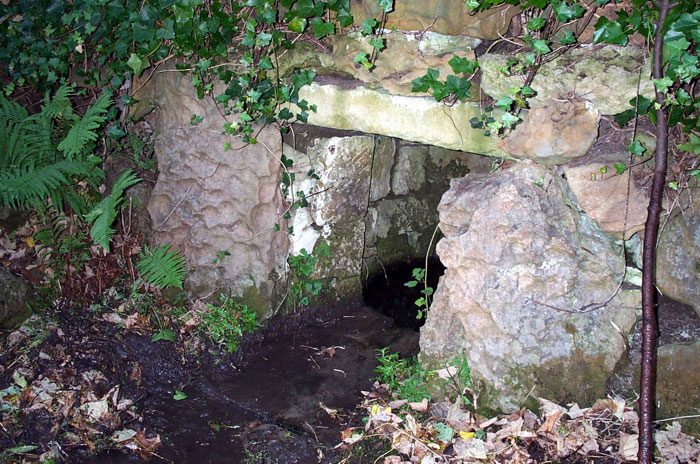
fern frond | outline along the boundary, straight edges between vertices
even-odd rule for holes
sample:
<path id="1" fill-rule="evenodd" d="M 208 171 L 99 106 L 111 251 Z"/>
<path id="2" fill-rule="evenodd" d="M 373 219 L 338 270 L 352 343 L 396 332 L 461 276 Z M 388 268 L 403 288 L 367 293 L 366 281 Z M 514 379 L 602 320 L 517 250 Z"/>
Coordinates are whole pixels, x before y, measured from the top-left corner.
<path id="1" fill-rule="evenodd" d="M 26 208 L 42 204 L 47 197 L 54 196 L 59 198 L 63 197 L 61 190 L 73 185 L 72 176 L 94 176 L 92 167 L 89 163 L 73 161 L 63 161 L 48 165 L 35 169 L 28 167 L 16 167 L 0 171 L 0 204 L 6 205 L 12 208 Z"/>
<path id="2" fill-rule="evenodd" d="M 98 136 L 96 131 L 105 120 L 104 115 L 112 102 L 109 94 L 103 94 L 87 111 L 81 119 L 72 126 L 65 138 L 58 146 L 58 149 L 63 152 L 67 159 L 71 160 L 82 153 L 87 144 L 96 140 Z"/>
<path id="3" fill-rule="evenodd" d="M 53 99 L 49 98 L 48 91 L 46 96 L 45 103 L 42 107 L 41 113 L 47 118 L 51 120 L 58 119 L 73 119 L 74 116 L 71 102 L 69 98 L 74 93 L 73 88 L 67 85 L 62 85 L 56 92 Z"/>
<path id="4" fill-rule="evenodd" d="M 92 226 L 90 234 L 94 241 L 96 243 L 104 248 L 106 252 L 109 252 L 109 245 L 112 235 L 116 232 L 111 227 L 117 215 L 117 209 L 123 200 L 123 194 L 126 189 L 140 181 L 130 168 L 122 173 L 113 185 L 111 193 L 98 204 L 93 209 L 84 219 Z"/>
<path id="5" fill-rule="evenodd" d="M 28 155 L 28 159 L 17 160 L 16 164 L 20 166 L 25 166 L 27 162 L 31 165 L 42 164 L 41 161 L 50 162 L 55 161 L 56 155 L 56 148 L 52 138 L 54 131 L 54 126 L 50 118 L 45 117 L 43 113 L 38 113 L 27 118 L 24 125 L 25 133 L 24 144 Z"/>
<path id="6" fill-rule="evenodd" d="M 27 111 L 20 105 L 1 96 L 0 97 L 0 169 L 5 169 L 14 165 L 18 159 L 23 159 L 26 155 L 26 151 L 24 146 L 25 122 L 28 116 Z"/>
<path id="7" fill-rule="evenodd" d="M 137 264 L 137 269 L 146 282 L 161 287 L 174 287 L 182 289 L 182 285 L 186 275 L 186 264 L 184 259 L 177 250 L 170 250 L 170 243 L 159 247 L 155 247 L 150 251 L 147 246 L 139 255 L 140 260 Z"/>
<path id="8" fill-rule="evenodd" d="M 17 103 L 0 96 L 0 121 L 7 121 L 10 123 L 18 123 L 23 121 L 28 117 L 28 113 L 24 107 Z"/>

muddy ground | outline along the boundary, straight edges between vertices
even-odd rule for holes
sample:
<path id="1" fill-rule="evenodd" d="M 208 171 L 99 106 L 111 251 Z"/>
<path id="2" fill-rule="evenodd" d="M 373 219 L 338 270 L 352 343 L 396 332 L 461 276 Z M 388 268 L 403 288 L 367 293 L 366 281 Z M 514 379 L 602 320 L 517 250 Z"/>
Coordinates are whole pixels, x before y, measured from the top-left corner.
<path id="1" fill-rule="evenodd" d="M 392 320 L 362 305 L 318 309 L 275 321 L 246 339 L 237 353 L 225 356 L 206 351 L 195 357 L 186 354 L 174 343 L 163 341 L 152 342 L 150 335 L 126 330 L 101 319 L 99 315 L 65 304 L 38 316 L 52 321 L 44 330 L 43 343 L 33 336 L 25 336 L 2 354 L 1 389 L 12 385 L 17 366 L 22 365 L 23 378 L 32 385 L 43 379 L 73 392 L 71 405 L 54 399 L 39 402 L 40 393 L 23 392 L 20 402 L 37 404 L 30 412 L 25 407 L 14 422 L 3 416 L 4 429 L 0 437 L 0 450 L 25 445 L 39 446 L 21 458 L 30 459 L 53 448 L 69 463 L 138 463 L 152 451 L 152 462 L 243 463 L 336 463 L 343 459 L 344 447 L 333 448 L 341 442 L 341 432 L 349 427 L 361 425 L 361 416 L 355 408 L 362 398 L 361 390 L 371 390 L 376 362 L 376 349 L 387 346 L 408 356 L 417 350 L 417 332 L 395 326 Z M 111 393 L 118 384 L 118 402 L 129 401 L 129 407 L 119 411 L 112 407 L 93 424 L 86 425 L 86 410 L 74 411 L 77 406 Z M 104 439 L 121 430 L 144 431 L 145 442 L 137 442 L 131 451 Z M 8 462 L 21 462 L 20 456 L 4 456 Z M 187 398 L 175 400 L 176 392 L 182 392 Z"/>

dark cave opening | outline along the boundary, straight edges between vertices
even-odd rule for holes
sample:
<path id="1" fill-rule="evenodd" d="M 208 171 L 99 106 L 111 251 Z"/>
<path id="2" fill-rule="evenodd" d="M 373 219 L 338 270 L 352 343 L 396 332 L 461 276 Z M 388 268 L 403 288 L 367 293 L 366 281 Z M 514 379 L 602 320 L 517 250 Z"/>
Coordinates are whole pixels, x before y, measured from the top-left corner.
<path id="1" fill-rule="evenodd" d="M 405 286 L 407 282 L 415 280 L 413 269 L 425 269 L 426 257 L 411 257 L 399 262 L 389 265 L 368 277 L 363 288 L 363 300 L 368 306 L 392 318 L 398 326 L 417 330 L 425 323 L 425 317 L 418 318 L 420 308 L 414 302 L 422 297 L 425 286 L 422 281 L 413 287 Z M 436 256 L 428 257 L 427 278 L 427 285 L 436 291 L 439 279 L 444 273 L 445 268 Z"/>

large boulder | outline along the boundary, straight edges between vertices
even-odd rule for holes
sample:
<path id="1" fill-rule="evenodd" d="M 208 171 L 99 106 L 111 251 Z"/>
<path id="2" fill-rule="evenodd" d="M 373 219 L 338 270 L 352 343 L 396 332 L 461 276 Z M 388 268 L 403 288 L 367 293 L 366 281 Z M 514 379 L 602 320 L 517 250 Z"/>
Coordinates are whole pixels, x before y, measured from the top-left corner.
<path id="1" fill-rule="evenodd" d="M 327 53 L 311 44 L 300 44 L 280 57 L 278 64 L 279 75 L 285 75 L 295 68 L 313 69 L 320 74 L 331 74 L 350 77 L 363 82 L 373 89 L 381 88 L 395 95 L 427 95 L 412 92 L 412 80 L 424 76 L 429 68 L 436 69 L 444 79 L 453 72 L 448 62 L 455 56 L 475 60 L 474 50 L 481 41 L 468 37 L 443 35 L 432 32 L 422 34 L 404 33 L 397 31 L 388 31 L 383 36 L 386 46 L 381 53 L 376 54 L 375 67 L 369 70 L 355 62 L 355 58 L 361 53 L 372 54 L 373 47 L 370 43 L 372 36 L 363 37 L 358 31 L 331 37 L 326 40 L 332 47 L 332 52 Z"/>
<path id="2" fill-rule="evenodd" d="M 602 308 L 594 309 L 595 305 L 606 303 L 616 290 L 624 269 L 622 245 L 578 209 L 563 178 L 530 161 L 524 161 L 505 170 L 485 175 L 471 175 L 453 180 L 439 207 L 440 227 L 445 236 L 438 244 L 437 252 L 446 269 L 421 334 L 421 357 L 425 364 L 439 364 L 461 353 L 466 354 L 475 380 L 483 381 L 486 387 L 479 401 L 482 406 L 511 411 L 519 407 L 532 389 L 532 395 L 553 398 L 565 402 L 588 403 L 604 394 L 606 381 L 625 349 L 625 340 L 617 328 L 625 335 L 634 324 L 639 292 L 622 290 Z"/>
<path id="3" fill-rule="evenodd" d="M 360 277 L 363 260 L 365 228 L 364 218 L 367 213 L 370 190 L 372 159 L 375 148 L 374 138 L 370 136 L 352 136 L 347 137 L 318 138 L 308 147 L 305 155 L 291 152 L 291 147 L 285 146 L 286 157 L 295 160 L 294 170 L 296 195 L 303 192 L 306 196 L 309 206 L 295 210 L 292 217 L 293 233 L 290 238 L 292 254 L 300 254 L 304 248 L 310 254 L 322 239 L 329 247 L 330 255 L 319 257 L 313 277 L 324 280 L 326 284 L 324 293 L 337 301 L 360 295 L 362 290 Z M 314 174 L 308 175 L 311 170 Z"/>
<path id="4" fill-rule="evenodd" d="M 531 86 L 538 94 L 527 101 L 534 107 L 543 105 L 546 100 L 552 98 L 562 99 L 577 98 L 588 100 L 596 106 L 602 115 L 616 114 L 631 108 L 629 101 L 636 97 L 639 81 L 639 93 L 647 98 L 654 99 L 654 88 L 650 76 L 650 60 L 646 59 L 646 50 L 630 46 L 625 47 L 606 45 L 602 47 L 597 45 L 577 48 L 541 65 L 538 69 Z M 504 96 L 509 96 L 512 87 L 522 86 L 523 75 L 505 75 L 502 71 L 513 56 L 502 54 L 484 54 L 478 59 L 482 72 L 481 87 L 484 92 L 497 100 Z M 524 53 L 516 56 L 524 61 Z"/>
<path id="5" fill-rule="evenodd" d="M 661 232 L 657 249 L 656 270 L 656 284 L 661 292 L 671 298 L 694 307 L 695 311 L 700 315 L 700 199 L 698 195 L 694 195 L 688 207 L 675 217 Z"/>
<path id="6" fill-rule="evenodd" d="M 316 82 L 299 90 L 299 97 L 317 106 L 317 111 L 309 114 L 308 120 L 309 124 L 343 130 L 350 130 L 373 134 L 383 135 L 445 148 L 498 157 L 505 156 L 502 150 L 497 146 L 498 138 L 485 136 L 483 129 L 473 129 L 470 124 L 471 118 L 480 118 L 481 110 L 478 102 L 458 102 L 450 107 L 436 101 L 431 97 L 414 97 L 395 95 L 361 86 L 350 88 L 337 84 L 320 84 Z"/>
<path id="7" fill-rule="evenodd" d="M 519 9 L 510 5 L 505 5 L 474 14 L 468 10 L 463 0 L 426 0 L 418 2 L 411 0 L 397 0 L 391 13 L 387 15 L 387 21 L 385 27 L 389 29 L 394 28 L 407 31 L 425 31 L 429 30 L 448 35 L 460 35 L 495 40 L 507 32 L 512 17 L 519 13 Z M 381 17 L 382 11 L 375 0 L 360 0 L 351 2 L 351 11 L 357 24 L 366 19 Z"/>
<path id="8" fill-rule="evenodd" d="M 188 289 L 200 297 L 224 290 L 238 297 L 264 317 L 270 315 L 286 289 L 283 280 L 287 250 L 286 233 L 275 230 L 286 208 L 278 188 L 282 170 L 279 160 L 282 144 L 279 131 L 271 127 L 262 128 L 257 135 L 258 143 L 246 145 L 221 133 L 224 120 L 211 99 L 198 99 L 188 76 L 173 72 L 157 73 L 138 97 L 143 100 L 151 100 L 159 106 L 154 147 L 160 170 L 148 207 L 153 223 L 156 243 L 170 243 L 184 254 L 190 269 L 186 283 Z M 196 127 L 190 123 L 193 114 L 203 117 L 203 122 Z M 226 151 L 226 143 L 234 146 Z"/>

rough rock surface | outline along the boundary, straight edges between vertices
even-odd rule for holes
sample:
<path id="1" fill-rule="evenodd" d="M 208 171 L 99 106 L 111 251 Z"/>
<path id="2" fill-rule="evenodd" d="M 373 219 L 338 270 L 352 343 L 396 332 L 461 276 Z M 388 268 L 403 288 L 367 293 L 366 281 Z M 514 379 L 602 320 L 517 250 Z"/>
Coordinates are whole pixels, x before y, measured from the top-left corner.
<path id="1" fill-rule="evenodd" d="M 398 96 L 362 87 L 345 89 L 337 85 L 321 85 L 314 83 L 302 88 L 299 93 L 300 98 L 318 106 L 317 112 L 309 114 L 308 122 L 314 125 L 343 130 L 350 130 L 373 134 L 383 135 L 445 148 L 498 157 L 504 157 L 503 151 L 497 147 L 497 137 L 485 137 L 482 130 L 472 129 L 469 122 L 471 118 L 481 116 L 480 103 L 458 102 L 452 106 L 446 106 L 430 97 L 416 97 Z"/>
<path id="2" fill-rule="evenodd" d="M 570 187 L 576 198 L 577 205 L 590 217 L 599 223 L 604 230 L 621 238 L 624 230 L 626 240 L 639 231 L 643 230 L 647 215 L 648 197 L 647 191 L 637 186 L 634 181 L 629 182 L 630 170 L 618 175 L 612 163 L 590 162 L 573 166 L 565 165 L 563 169 Z M 624 154 L 620 154 L 616 157 L 618 162 L 627 163 L 629 156 Z M 629 202 L 628 199 L 628 182 L 629 184 Z"/>
<path id="3" fill-rule="evenodd" d="M 598 132 L 599 112 L 593 105 L 586 101 L 574 100 L 569 101 L 547 100 L 543 106 L 530 110 L 523 122 L 499 144 L 505 152 L 518 159 L 530 159 L 540 164 L 549 165 L 563 164 L 586 154 L 596 141 Z"/>
<path id="4" fill-rule="evenodd" d="M 394 10 L 387 17 L 386 29 L 391 29 L 395 27 L 400 30 L 419 31 L 429 30 L 448 35 L 459 35 L 482 38 L 490 40 L 496 40 L 507 31 L 512 17 L 517 13 L 518 9 L 513 7 L 505 6 L 493 8 L 476 14 L 471 14 L 462 0 L 423 0 L 419 2 L 412 0 L 396 0 Z M 351 2 L 351 11 L 357 24 L 366 19 L 381 17 L 381 11 L 375 0 L 361 0 Z"/>
<path id="5" fill-rule="evenodd" d="M 593 103 L 602 115 L 616 114 L 631 108 L 629 101 L 637 96 L 637 85 L 641 71 L 640 93 L 648 98 L 653 99 L 654 89 L 650 76 L 650 60 L 644 61 L 645 51 L 631 46 L 623 47 L 608 45 L 602 47 L 596 46 L 578 48 L 542 65 L 536 74 L 531 86 L 537 92 L 536 96 L 528 100 L 532 107 L 541 106 L 547 99 L 554 98 L 560 99 L 577 98 L 584 99 Z M 511 87 L 522 86 L 523 76 L 518 75 L 506 76 L 500 71 L 512 55 L 486 54 L 479 57 L 482 74 L 481 87 L 484 92 L 497 100 L 504 96 L 509 96 Z"/>
<path id="6" fill-rule="evenodd" d="M 686 209 L 672 220 L 664 229 L 661 234 L 657 250 L 656 269 L 656 284 L 661 292 L 671 298 L 694 307 L 695 311 L 700 315 L 700 197 L 695 194 L 689 208 Z"/>
<path id="7" fill-rule="evenodd" d="M 374 149 L 374 138 L 370 136 L 316 138 L 315 145 L 309 146 L 305 156 L 295 155 L 295 189 L 302 190 L 308 195 L 308 207 L 296 210 L 293 217 L 294 233 L 291 237 L 293 254 L 297 254 L 304 248 L 311 253 L 320 238 L 329 245 L 330 256 L 319 258 L 314 277 L 324 279 L 327 284 L 324 292 L 339 300 L 361 293 L 360 275 L 362 266 L 365 228 L 364 220 L 369 200 L 372 160 Z M 304 175 L 311 169 L 318 173 L 318 179 Z"/>
<path id="8" fill-rule="evenodd" d="M 285 208 L 279 190 L 281 141 L 280 132 L 272 128 L 262 129 L 258 136 L 259 144 L 237 147 L 241 142 L 222 135 L 223 120 L 211 100 L 197 98 L 189 77 L 176 73 L 158 73 L 139 97 L 152 99 L 159 107 L 154 148 L 160 171 L 148 208 L 153 221 L 156 243 L 172 243 L 174 248 L 182 251 L 190 267 L 186 284 L 195 294 L 202 296 L 229 289 L 262 315 L 267 316 L 276 306 L 279 295 L 284 293 L 284 284 L 280 280 L 284 270 L 287 245 L 285 233 L 274 231 L 273 226 L 280 221 Z M 190 124 L 191 114 L 201 115 L 205 120 L 198 127 Z M 219 252 L 227 252 L 231 255 L 216 261 Z M 225 142 L 231 142 L 233 149 L 224 151 Z"/>
<path id="9" fill-rule="evenodd" d="M 427 95 L 412 92 L 412 80 L 424 76 L 429 68 L 438 70 L 443 80 L 453 72 L 448 63 L 455 55 L 475 61 L 474 49 L 479 45 L 480 41 L 469 37 L 443 35 L 428 31 L 423 34 L 405 33 L 397 31 L 388 31 L 382 35 L 387 46 L 376 56 L 375 67 L 370 71 L 354 62 L 358 54 L 362 52 L 370 54 L 373 48 L 369 41 L 372 37 L 364 37 L 358 32 L 352 32 L 346 35 L 334 36 L 328 39 L 332 47 L 332 52 L 327 54 L 311 44 L 300 44 L 283 55 L 279 61 L 278 68 L 281 75 L 285 75 L 293 68 L 313 69 L 320 74 L 331 74 L 349 76 L 365 83 L 372 89 L 382 88 L 392 94 L 412 96 Z"/>
<path id="10" fill-rule="evenodd" d="M 698 377 L 700 370 L 700 340 L 685 344 L 679 343 L 662 346 L 658 349 L 657 360 L 657 417 L 662 418 L 677 417 L 683 415 L 697 414 L 700 407 L 700 384 Z M 696 418 L 683 424 L 684 432 L 700 435 L 700 419 Z"/>
<path id="11" fill-rule="evenodd" d="M 466 354 L 474 378 L 485 381 L 485 390 L 479 400 L 482 405 L 504 410 L 516 410 L 534 386 L 533 395 L 585 404 L 604 394 L 606 380 L 625 349 L 624 341 L 611 322 L 627 334 L 634 322 L 639 292 L 622 291 L 604 308 L 586 312 L 578 312 L 589 305 L 605 301 L 614 293 L 623 271 L 622 251 L 614 238 L 572 204 L 566 184 L 560 177 L 553 177 L 547 169 L 530 161 L 524 161 L 503 171 L 485 175 L 472 175 L 453 180 L 439 207 L 441 229 L 445 236 L 437 246 L 438 255 L 447 269 L 438 287 L 433 305 L 421 333 L 421 354 L 423 362 L 431 364 L 447 360 L 461 353 Z"/>
<path id="12" fill-rule="evenodd" d="M 7 328 L 12 328 L 19 324 L 31 314 L 31 310 L 27 306 L 31 296 L 29 286 L 6 270 L 0 267 L 0 327 Z"/>

